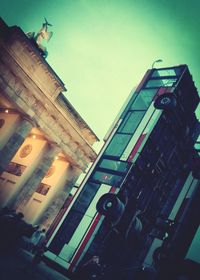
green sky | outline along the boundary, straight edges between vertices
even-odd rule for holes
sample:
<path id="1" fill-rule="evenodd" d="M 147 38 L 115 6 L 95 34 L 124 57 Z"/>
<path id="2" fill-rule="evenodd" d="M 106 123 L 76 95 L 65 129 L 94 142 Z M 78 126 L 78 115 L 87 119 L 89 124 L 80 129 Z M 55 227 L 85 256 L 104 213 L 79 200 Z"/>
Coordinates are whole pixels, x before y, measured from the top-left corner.
<path id="1" fill-rule="evenodd" d="M 147 69 L 151 67 L 152 62 L 160 57 L 164 61 L 156 66 L 161 67 L 183 64 L 188 64 L 196 85 L 200 92 L 199 66 L 200 62 L 200 0 L 85 0 L 33 0 L 0 0 L 0 14 L 7 24 L 20 26 L 24 32 L 33 31 L 38 31 L 45 16 L 53 25 L 52 30 L 54 34 L 47 46 L 49 53 L 47 60 L 52 67 L 64 82 L 68 90 L 66 96 L 75 108 L 94 131 L 101 140 L 133 87 L 138 84 Z"/>

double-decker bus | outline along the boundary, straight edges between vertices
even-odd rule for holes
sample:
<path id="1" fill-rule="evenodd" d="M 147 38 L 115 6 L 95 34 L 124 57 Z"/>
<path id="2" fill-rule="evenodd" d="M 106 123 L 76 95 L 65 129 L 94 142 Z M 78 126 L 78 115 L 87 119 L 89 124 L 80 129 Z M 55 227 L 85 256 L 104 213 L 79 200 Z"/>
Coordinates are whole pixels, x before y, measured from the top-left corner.
<path id="1" fill-rule="evenodd" d="M 96 160 L 91 167 L 67 209 L 50 238 L 47 245 L 48 249 L 44 256 L 70 271 L 74 271 L 86 260 L 92 256 L 99 255 L 111 265 L 125 267 L 130 264 L 137 263 L 150 265 L 153 259 L 153 253 L 157 247 L 162 245 L 162 224 L 166 221 L 174 221 L 180 218 L 190 203 L 186 203 L 189 193 L 191 198 L 194 191 L 198 189 L 200 175 L 199 152 L 194 147 L 199 134 L 199 124 L 195 114 L 196 109 L 199 103 L 199 97 L 187 65 L 182 65 L 173 67 L 148 70 L 137 88 L 132 92 L 114 124 L 106 137 L 105 143 Z M 184 242 L 188 244 L 195 234 L 196 226 L 195 226 L 190 237 L 186 236 Z"/>

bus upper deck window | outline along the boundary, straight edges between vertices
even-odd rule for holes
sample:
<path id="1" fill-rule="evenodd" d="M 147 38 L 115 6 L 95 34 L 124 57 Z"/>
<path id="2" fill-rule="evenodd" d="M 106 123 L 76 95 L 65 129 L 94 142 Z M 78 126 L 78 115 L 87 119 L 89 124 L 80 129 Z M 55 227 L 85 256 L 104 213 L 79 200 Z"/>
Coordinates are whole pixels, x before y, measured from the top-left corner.
<path id="1" fill-rule="evenodd" d="M 176 78 L 171 78 L 173 79 L 168 78 L 165 78 L 161 79 L 155 79 L 149 80 L 146 86 L 146 88 L 150 88 L 153 87 L 151 88 L 167 87 L 173 86 L 174 84 L 177 80 Z"/>
<path id="2" fill-rule="evenodd" d="M 132 104 L 131 109 L 134 110 L 147 110 L 150 105 L 154 97 L 157 92 L 157 89 L 155 88 L 151 89 L 144 89 L 140 91 L 134 103 Z"/>
<path id="3" fill-rule="evenodd" d="M 152 77 L 164 77 L 179 76 L 181 72 L 181 69 L 179 68 L 173 68 L 169 69 L 159 69 L 154 71 L 152 75 Z"/>
<path id="4" fill-rule="evenodd" d="M 104 159 L 100 162 L 99 167 L 99 168 L 103 168 L 105 169 L 121 172 L 125 172 L 123 173 L 127 172 L 128 168 L 129 168 L 129 164 L 126 162 L 119 161 L 107 159 Z"/>

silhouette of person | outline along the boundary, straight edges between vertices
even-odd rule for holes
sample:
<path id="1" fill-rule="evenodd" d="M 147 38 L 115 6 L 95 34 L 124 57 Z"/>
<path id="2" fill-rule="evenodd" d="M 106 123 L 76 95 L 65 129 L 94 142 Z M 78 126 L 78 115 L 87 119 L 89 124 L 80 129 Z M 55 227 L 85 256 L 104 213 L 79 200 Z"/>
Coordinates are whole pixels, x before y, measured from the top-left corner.
<path id="1" fill-rule="evenodd" d="M 39 250 L 40 250 L 40 248 L 44 246 L 46 241 L 46 230 L 44 229 L 41 230 L 39 229 L 35 231 L 32 236 L 31 239 L 32 247 L 33 245 L 32 252 L 34 253 Z"/>

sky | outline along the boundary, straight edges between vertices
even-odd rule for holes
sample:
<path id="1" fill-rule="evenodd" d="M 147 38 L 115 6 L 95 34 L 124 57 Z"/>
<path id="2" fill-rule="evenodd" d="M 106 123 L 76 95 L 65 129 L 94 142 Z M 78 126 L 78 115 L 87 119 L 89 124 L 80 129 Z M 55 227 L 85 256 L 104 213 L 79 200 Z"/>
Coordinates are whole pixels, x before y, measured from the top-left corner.
<path id="1" fill-rule="evenodd" d="M 102 140 L 131 91 L 140 81 L 155 60 L 162 58 L 163 62 L 154 65 L 159 68 L 184 64 L 188 65 L 197 89 L 200 94 L 200 76 L 199 72 L 200 58 L 200 0 L 194 0 L 63 0 L 31 0 L 0 0 L 0 15 L 9 26 L 17 25 L 25 32 L 33 31 L 38 32 L 45 18 L 53 25 L 49 30 L 54 32 L 51 40 L 46 44 L 48 52 L 47 61 L 64 83 L 67 89 L 65 96 L 99 138 L 102 145 Z M 98 144 L 95 149 L 99 150 Z"/>

